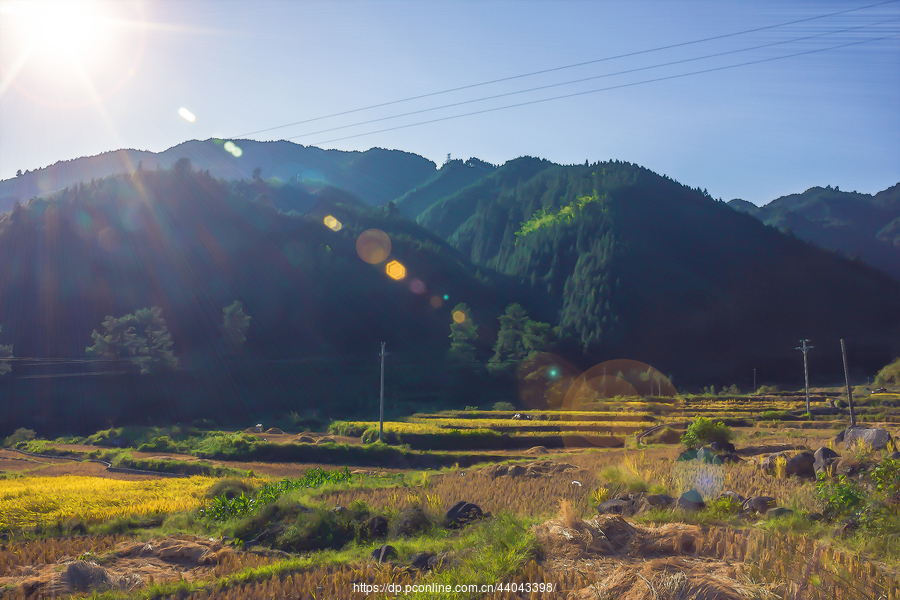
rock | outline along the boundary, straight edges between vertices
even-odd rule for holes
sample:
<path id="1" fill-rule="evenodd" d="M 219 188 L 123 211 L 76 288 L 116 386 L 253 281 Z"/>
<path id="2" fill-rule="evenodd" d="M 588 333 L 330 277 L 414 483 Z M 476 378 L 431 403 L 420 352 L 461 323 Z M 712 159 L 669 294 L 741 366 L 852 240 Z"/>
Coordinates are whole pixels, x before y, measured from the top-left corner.
<path id="1" fill-rule="evenodd" d="M 430 557 L 427 562 L 428 568 L 432 570 L 437 570 L 443 567 L 449 560 L 449 556 L 447 552 L 442 552 L 434 556 Z"/>
<path id="2" fill-rule="evenodd" d="M 515 477 L 522 476 L 526 474 L 526 468 L 520 465 L 512 465 L 508 467 L 506 475 L 511 477 Z"/>
<path id="3" fill-rule="evenodd" d="M 427 552 L 422 552 L 414 555 L 411 559 L 411 566 L 417 570 L 424 571 L 430 568 L 429 562 L 436 556 L 435 553 Z"/>
<path id="4" fill-rule="evenodd" d="M 681 495 L 678 499 L 676 504 L 677 508 L 688 511 L 695 511 L 705 509 L 705 503 L 697 490 L 689 490 Z"/>
<path id="5" fill-rule="evenodd" d="M 886 458 L 888 458 L 892 460 L 900 460 L 900 451 L 895 451 Z"/>
<path id="6" fill-rule="evenodd" d="M 813 467 L 816 474 L 827 472 L 828 468 L 836 463 L 840 459 L 840 455 L 828 447 L 821 447 L 814 452 L 814 462 Z"/>
<path id="7" fill-rule="evenodd" d="M 768 473 L 768 474 L 773 475 L 775 471 L 776 464 L 779 458 L 784 458 L 787 462 L 788 456 L 786 452 L 782 451 L 771 454 L 762 461 L 759 467 Z"/>
<path id="8" fill-rule="evenodd" d="M 612 514 L 617 515 L 632 514 L 632 503 L 621 499 L 610 499 L 600 504 L 597 510 L 598 514 Z"/>
<path id="9" fill-rule="evenodd" d="M 882 428 L 873 428 L 856 427 L 849 428 L 844 431 L 843 441 L 846 448 L 850 448 L 862 441 L 873 450 L 884 450 L 890 447 L 894 447 L 894 441 L 888 431 Z"/>
<path id="10" fill-rule="evenodd" d="M 62 577 L 72 588 L 79 590 L 87 590 L 110 585 L 111 581 L 106 570 L 95 563 L 80 560 L 69 563 Z"/>
<path id="11" fill-rule="evenodd" d="M 823 514 L 819 512 L 812 512 L 807 515 L 808 520 L 815 522 L 823 521 L 825 518 Z"/>
<path id="12" fill-rule="evenodd" d="M 457 527 L 462 526 L 476 519 L 482 518 L 485 516 L 482 510 L 478 505 L 464 501 L 459 501 L 450 508 L 446 514 L 445 521 L 448 527 Z"/>
<path id="13" fill-rule="evenodd" d="M 667 507 L 672 505 L 676 501 L 673 497 L 663 494 L 651 494 L 644 497 L 648 504 L 653 507 Z"/>
<path id="14" fill-rule="evenodd" d="M 793 515 L 793 510 L 782 507 L 773 507 L 766 511 L 765 515 L 766 519 L 770 519 L 790 516 Z"/>
<path id="15" fill-rule="evenodd" d="M 742 510 L 745 512 L 753 511 L 760 514 L 764 514 L 771 508 L 775 506 L 775 498 L 764 496 L 755 496 L 750 498 L 749 498 L 742 503 Z"/>
<path id="16" fill-rule="evenodd" d="M 845 456 L 837 460 L 835 467 L 836 474 L 850 476 L 854 476 L 860 473 L 866 465 L 853 457 Z"/>
<path id="17" fill-rule="evenodd" d="M 387 545 L 383 545 L 376 549 L 371 553 L 371 557 L 379 563 L 385 562 L 386 561 L 397 556 L 397 550 L 393 546 Z"/>
<path id="18" fill-rule="evenodd" d="M 834 440 L 834 444 L 836 445 L 844 442 L 845 435 L 846 431 L 846 429 L 840 432 L 835 436 Z M 834 405 L 834 403 L 832 400 L 832 405 Z"/>
<path id="19" fill-rule="evenodd" d="M 399 536 L 408 537 L 428 531 L 432 525 L 431 521 L 425 513 L 420 507 L 413 507 L 401 512 L 397 520 L 393 525 L 390 532 L 394 537 Z"/>
<path id="20" fill-rule="evenodd" d="M 299 443 L 304 443 L 315 444 L 317 440 L 315 437 L 308 435 L 302 435 L 294 440 Z"/>
<path id="21" fill-rule="evenodd" d="M 709 449 L 716 453 L 732 453 L 736 452 L 735 446 L 730 442 L 723 442 L 715 441 L 709 444 Z"/>
<path id="22" fill-rule="evenodd" d="M 365 532 L 368 538 L 381 538 L 386 537 L 388 532 L 389 522 L 387 518 L 380 515 L 376 515 L 367 520 L 365 524 Z"/>
<path id="23" fill-rule="evenodd" d="M 509 467 L 508 465 L 493 465 L 480 471 L 484 474 L 492 478 L 494 478 L 507 475 Z"/>
<path id="24" fill-rule="evenodd" d="M 815 478 L 816 474 L 814 467 L 815 458 L 813 453 L 809 452 L 801 452 L 801 453 L 787 460 L 785 467 L 785 476 L 794 476 L 806 478 Z"/>
<path id="25" fill-rule="evenodd" d="M 742 506 L 746 499 L 746 498 L 739 494 L 735 492 L 731 491 L 726 491 L 720 494 L 718 498 L 723 498 L 727 497 L 732 499 L 738 504 Z"/>
<path id="26" fill-rule="evenodd" d="M 670 427 L 665 427 L 646 436 L 643 443 L 676 444 L 680 443 L 682 435 L 680 432 Z"/>
<path id="27" fill-rule="evenodd" d="M 720 454 L 719 457 L 723 464 L 736 464 L 744 460 L 737 454 L 732 452 L 730 453 Z"/>

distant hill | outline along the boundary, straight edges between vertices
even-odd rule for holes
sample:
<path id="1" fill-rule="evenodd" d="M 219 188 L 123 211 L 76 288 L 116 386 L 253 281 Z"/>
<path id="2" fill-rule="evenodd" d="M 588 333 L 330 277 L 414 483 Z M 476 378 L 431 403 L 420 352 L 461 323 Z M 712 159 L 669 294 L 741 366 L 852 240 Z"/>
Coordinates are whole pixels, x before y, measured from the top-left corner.
<path id="1" fill-rule="evenodd" d="M 830 187 L 814 187 L 801 194 L 784 195 L 760 208 L 738 198 L 727 203 L 734 209 L 751 215 L 766 224 L 791 233 L 822 248 L 838 251 L 848 257 L 856 257 L 900 280 L 900 183 L 874 195 L 840 191 Z"/>
<path id="2" fill-rule="evenodd" d="M 779 232 L 711 198 L 638 166 L 617 162 L 565 167 L 530 158 L 512 160 L 475 184 L 437 202 L 419 216 L 420 223 L 445 238 L 474 263 L 519 278 L 554 300 L 542 316 L 555 315 L 568 338 L 592 359 L 623 357 L 638 359 L 696 382 L 728 372 L 736 375 L 758 371 L 788 377 L 798 359 L 794 348 L 801 337 L 815 340 L 819 376 L 840 377 L 839 338 L 846 338 L 854 347 L 856 365 L 872 372 L 900 351 L 900 324 L 895 317 L 900 301 L 900 283 L 878 271 Z"/>
<path id="3" fill-rule="evenodd" d="M 395 201 L 396 207 L 407 218 L 414 219 L 433 204 L 441 199 L 454 193 L 474 183 L 496 170 L 496 166 L 471 157 L 467 161 L 453 160 L 446 163 L 427 181 L 406 193 Z"/>
<path id="4" fill-rule="evenodd" d="M 72 185 L 118 174 L 131 173 L 140 168 L 148 171 L 171 168 L 179 158 L 189 158 L 196 169 L 209 172 L 213 178 L 229 180 L 251 179 L 255 168 L 261 169 L 261 179 L 301 183 L 312 190 L 326 185 L 345 189 L 370 205 L 381 205 L 400 196 L 435 175 L 436 165 L 423 157 L 407 152 L 374 148 L 364 152 L 329 150 L 287 142 L 260 142 L 248 140 L 232 141 L 241 149 L 239 158 L 224 149 L 224 140 L 186 141 L 160 153 L 136 150 L 119 150 L 95 156 L 64 161 L 0 182 L 0 213 L 9 211 L 16 201 L 24 203 L 32 198 L 49 195 Z"/>

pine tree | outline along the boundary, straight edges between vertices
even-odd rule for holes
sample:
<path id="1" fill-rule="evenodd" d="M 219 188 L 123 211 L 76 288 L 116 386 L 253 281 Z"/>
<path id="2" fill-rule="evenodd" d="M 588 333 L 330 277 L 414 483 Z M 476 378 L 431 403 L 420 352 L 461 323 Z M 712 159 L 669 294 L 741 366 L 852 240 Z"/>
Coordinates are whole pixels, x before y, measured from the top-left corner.
<path id="1" fill-rule="evenodd" d="M 89 354 L 118 362 L 125 361 L 140 366 L 141 373 L 150 373 L 164 368 L 173 369 L 177 367 L 177 361 L 171 348 L 173 344 L 172 336 L 168 330 L 160 307 L 138 309 L 135 313 L 118 318 L 107 316 L 102 323 L 103 333 L 94 330 L 91 335 L 95 345 L 85 348 Z"/>
<path id="2" fill-rule="evenodd" d="M 222 328 L 226 342 L 235 349 L 246 342 L 246 336 L 249 329 L 251 316 L 245 314 L 243 310 L 243 304 L 236 300 L 230 305 L 223 308 L 223 324 Z"/>
<path id="3" fill-rule="evenodd" d="M 14 358 L 12 351 L 12 345 L 0 345 L 0 376 L 4 375 L 12 371 L 12 367 L 10 366 L 9 362 L 1 359 L 10 359 Z M 2 326 L 0 326 L 0 331 L 2 331 Z"/>
<path id="4" fill-rule="evenodd" d="M 494 354 L 490 361 L 488 368 L 492 370 L 506 370 L 516 362 L 524 358 L 527 354 L 526 341 L 526 325 L 529 320 L 525 309 L 516 302 L 507 306 L 505 313 L 499 317 L 500 327 L 494 349 Z"/>
<path id="5" fill-rule="evenodd" d="M 476 353 L 475 342 L 477 338 L 477 327 L 472 319 L 470 310 L 465 303 L 460 303 L 454 307 L 451 313 L 453 318 L 450 328 L 451 332 L 449 336 L 451 340 L 450 349 L 448 353 L 448 359 L 453 362 L 462 363 L 473 363 L 476 359 Z"/>

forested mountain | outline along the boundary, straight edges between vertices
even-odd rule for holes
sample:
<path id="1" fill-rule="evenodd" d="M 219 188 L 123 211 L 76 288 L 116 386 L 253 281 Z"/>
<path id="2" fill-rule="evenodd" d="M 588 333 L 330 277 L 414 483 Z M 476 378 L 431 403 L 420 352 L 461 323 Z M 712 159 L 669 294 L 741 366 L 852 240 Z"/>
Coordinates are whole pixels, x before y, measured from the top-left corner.
<path id="1" fill-rule="evenodd" d="M 346 191 L 325 188 L 310 196 L 304 186 L 271 184 L 261 181 L 220 182 L 182 160 L 172 169 L 135 172 L 74 186 L 49 198 L 34 200 L 0 218 L 0 342 L 22 361 L 10 361 L 13 371 L 0 377 L 2 424 L 95 428 L 110 420 L 244 416 L 310 409 L 357 412 L 377 399 L 379 343 L 386 342 L 391 353 L 389 399 L 411 395 L 433 401 L 448 388 L 443 369 L 453 305 L 468 298 L 486 337 L 506 305 L 525 295 L 523 287 L 499 275 L 481 274 L 446 243 L 387 208 L 370 209 Z M 385 273 L 385 261 L 364 262 L 358 240 L 363 231 L 378 228 L 390 242 L 389 258 L 405 266 L 405 277 L 397 282 Z M 238 301 L 249 320 L 248 331 L 226 332 L 226 309 Z M 286 206 L 312 205 L 307 216 L 279 213 L 272 199 Z M 167 368 L 138 373 L 159 362 Z M 138 311 L 159 306 L 159 315 Z M 247 338 L 238 348 L 226 341 Z M 137 333 L 124 331 L 130 322 Z"/>
<path id="2" fill-rule="evenodd" d="M 796 340 L 810 338 L 817 341 L 817 373 L 837 378 L 840 372 L 839 338 L 853 340 L 856 365 L 872 372 L 900 351 L 900 322 L 895 318 L 900 301 L 900 283 L 863 264 L 820 249 L 748 217 L 711 198 L 637 166 L 618 162 L 566 167 L 524 157 L 506 164 L 482 180 L 433 205 L 419 217 L 420 223 L 445 237 L 474 263 L 520 278 L 551 298 L 563 335 L 581 347 L 586 356 L 635 358 L 694 381 L 724 373 L 750 373 L 755 366 L 760 372 L 785 376 L 796 367 Z"/>
<path id="3" fill-rule="evenodd" d="M 796 236 L 823 248 L 836 250 L 849 257 L 855 257 L 890 274 L 900 281 L 900 182 L 890 188 L 873 195 L 841 191 L 830 186 L 824 188 L 814 187 L 801 194 L 793 194 L 779 198 L 761 207 L 739 199 L 731 200 L 728 204 L 736 210 L 750 214 L 764 223 L 785 231 L 789 230 Z"/>
<path id="4" fill-rule="evenodd" d="M 330 186 L 342 188 L 356 195 L 368 205 L 381 205 L 402 195 L 435 174 L 436 165 L 423 157 L 407 152 L 374 148 L 364 152 L 329 150 L 282 141 L 274 142 L 206 140 L 181 143 L 161 153 L 135 150 L 119 150 L 95 156 L 65 161 L 0 182 L 0 213 L 9 211 L 16 201 L 24 203 L 32 198 L 52 194 L 69 186 L 122 173 L 132 173 L 140 167 L 145 171 L 171 168 L 179 158 L 189 158 L 196 169 L 209 172 L 213 178 L 229 180 L 252 179 L 256 168 L 261 179 L 300 183 L 311 189 Z"/>
<path id="5" fill-rule="evenodd" d="M 495 166 L 471 157 L 468 161 L 452 160 L 444 164 L 436 174 L 427 181 L 406 193 L 395 201 L 396 208 L 405 216 L 411 219 L 415 219 L 425 210 L 438 201 L 474 183 L 495 170 Z"/>
<path id="6" fill-rule="evenodd" d="M 332 165 L 330 176 L 282 178 L 294 162 L 259 166 L 263 150 L 273 157 L 279 144 L 247 144 L 250 176 L 219 180 L 189 158 L 218 150 L 214 142 L 190 142 L 170 169 L 145 163 L 130 172 L 71 185 L 55 194 L 18 205 L 0 219 L 0 423 L 86 431 L 108 423 L 217 417 L 240 420 L 311 408 L 333 415 L 371 413 L 377 395 L 379 342 L 388 343 L 388 399 L 409 409 L 524 400 L 526 382 L 531 403 L 550 364 L 576 374 L 604 360 L 633 359 L 653 366 L 681 389 L 734 383 L 747 388 L 755 367 L 762 382 L 796 383 L 803 371 L 797 340 L 808 337 L 817 346 L 809 366 L 812 380 L 832 382 L 842 377 L 839 339 L 848 340 L 852 372 L 873 374 L 900 353 L 900 282 L 861 262 L 817 247 L 647 169 L 618 161 L 567 167 L 525 156 L 496 168 L 480 161 L 450 161 L 435 173 L 433 163 L 409 154 L 374 150 L 364 153 L 333 153 L 284 143 L 287 148 Z M 818 200 L 783 201 L 786 207 L 815 207 L 833 223 L 852 218 L 825 189 Z M 864 201 L 886 212 L 896 205 L 897 187 Z M 897 235 L 888 225 L 875 238 Z"/>

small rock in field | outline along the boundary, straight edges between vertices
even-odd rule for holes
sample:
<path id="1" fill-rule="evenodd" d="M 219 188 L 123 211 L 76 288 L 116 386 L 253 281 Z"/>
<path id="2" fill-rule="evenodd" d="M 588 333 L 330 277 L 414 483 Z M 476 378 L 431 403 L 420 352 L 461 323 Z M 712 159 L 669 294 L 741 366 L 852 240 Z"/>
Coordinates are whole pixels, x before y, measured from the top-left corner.
<path id="1" fill-rule="evenodd" d="M 828 467 L 837 462 L 840 457 L 838 453 L 827 447 L 821 447 L 814 452 L 814 462 L 813 466 L 816 473 L 827 472 Z"/>
<path id="2" fill-rule="evenodd" d="M 435 553 L 429 552 L 422 552 L 414 555 L 411 560 L 411 566 L 416 569 L 423 571 L 430 568 L 429 563 L 431 559 L 435 557 Z"/>
<path id="3" fill-rule="evenodd" d="M 397 556 L 397 550 L 392 546 L 388 545 L 384 545 L 372 551 L 371 557 L 380 563 L 384 562 L 388 560 Z"/>
<path id="4" fill-rule="evenodd" d="M 767 519 L 779 518 L 793 515 L 793 510 L 782 507 L 774 507 L 766 511 L 765 515 Z"/>
<path id="5" fill-rule="evenodd" d="M 677 501 L 677 507 L 689 511 L 695 511 L 705 509 L 705 504 L 700 494 L 695 490 L 689 490 L 681 495 Z"/>
<path id="6" fill-rule="evenodd" d="M 744 512 L 753 511 L 760 514 L 764 514 L 771 508 L 775 506 L 775 498 L 764 496 L 755 496 L 748 499 L 741 505 Z"/>
<path id="7" fill-rule="evenodd" d="M 815 460 L 814 454 L 810 452 L 803 452 L 791 458 L 786 462 L 785 469 L 785 475 L 790 476 L 794 476 L 806 478 L 815 478 L 814 464 Z"/>

